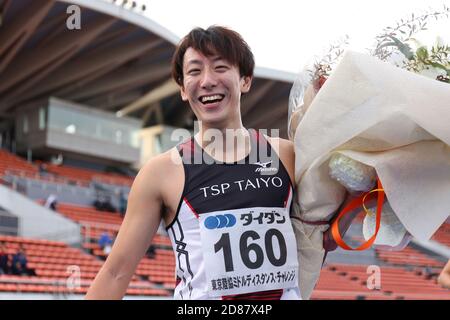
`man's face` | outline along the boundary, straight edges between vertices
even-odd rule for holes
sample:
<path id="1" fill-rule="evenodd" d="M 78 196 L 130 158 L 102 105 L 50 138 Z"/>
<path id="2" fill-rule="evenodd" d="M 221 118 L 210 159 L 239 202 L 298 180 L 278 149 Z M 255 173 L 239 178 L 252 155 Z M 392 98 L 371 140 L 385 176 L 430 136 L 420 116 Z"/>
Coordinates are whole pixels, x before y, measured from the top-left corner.
<path id="1" fill-rule="evenodd" d="M 183 101 L 188 101 L 198 119 L 199 120 L 211 125 L 226 125 L 227 121 L 240 119 L 240 100 L 241 94 L 249 91 L 251 83 L 251 78 L 247 77 L 241 77 L 237 66 L 232 65 L 228 62 L 217 55 L 211 56 L 206 56 L 192 48 L 188 48 L 185 53 L 183 67 L 183 85 L 181 88 L 181 94 Z"/>

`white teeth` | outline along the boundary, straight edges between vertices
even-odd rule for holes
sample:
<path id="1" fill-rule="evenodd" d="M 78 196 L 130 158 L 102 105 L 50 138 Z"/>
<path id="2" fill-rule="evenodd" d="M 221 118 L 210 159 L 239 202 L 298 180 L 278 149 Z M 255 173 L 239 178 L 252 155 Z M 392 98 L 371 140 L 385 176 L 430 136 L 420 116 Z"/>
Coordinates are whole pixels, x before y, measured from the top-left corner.
<path id="1" fill-rule="evenodd" d="M 203 102 L 215 100 L 221 100 L 222 98 L 222 96 L 220 95 L 214 95 L 210 96 L 206 96 L 202 97 L 201 101 Z"/>

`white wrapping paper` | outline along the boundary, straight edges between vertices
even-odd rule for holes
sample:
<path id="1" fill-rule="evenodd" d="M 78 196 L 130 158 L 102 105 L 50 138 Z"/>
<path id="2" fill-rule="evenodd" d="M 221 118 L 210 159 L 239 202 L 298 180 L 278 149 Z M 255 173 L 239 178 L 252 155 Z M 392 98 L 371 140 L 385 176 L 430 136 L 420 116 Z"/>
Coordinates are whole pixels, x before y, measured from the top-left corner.
<path id="1" fill-rule="evenodd" d="M 329 220 L 344 200 L 345 188 L 328 175 L 328 161 L 333 152 L 340 152 L 349 157 L 374 167 L 384 187 L 387 199 L 399 219 L 411 235 L 422 240 L 428 240 L 450 214 L 450 85 L 403 70 L 370 56 L 348 51 L 319 92 L 296 129 L 294 140 L 296 156 L 295 172 L 298 191 L 296 200 L 299 205 L 298 215 L 305 221 L 318 221 Z M 299 283 L 304 298 L 308 298 L 319 276 L 324 254 L 322 246 L 322 234 L 329 227 L 308 225 L 293 219 L 293 225 L 296 232 L 300 266 Z"/>

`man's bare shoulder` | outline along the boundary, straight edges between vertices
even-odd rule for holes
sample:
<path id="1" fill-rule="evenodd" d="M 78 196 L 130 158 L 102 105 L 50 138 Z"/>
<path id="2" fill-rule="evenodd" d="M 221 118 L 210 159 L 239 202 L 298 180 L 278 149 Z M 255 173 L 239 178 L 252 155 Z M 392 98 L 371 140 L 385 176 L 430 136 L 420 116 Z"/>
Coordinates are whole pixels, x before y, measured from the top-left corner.
<path id="1" fill-rule="evenodd" d="M 175 169 L 179 168 L 182 164 L 181 159 L 175 146 L 167 151 L 153 157 L 146 162 L 139 171 L 136 180 L 142 180 L 148 183 L 153 183 L 158 185 L 161 180 L 159 179 L 166 179 L 170 178 L 170 175 L 175 173 Z"/>
<path id="2" fill-rule="evenodd" d="M 287 156 L 294 156 L 294 145 L 292 141 L 278 137 L 270 137 L 266 136 L 271 145 L 277 152 Z"/>
<path id="3" fill-rule="evenodd" d="M 292 183 L 294 182 L 294 175 L 295 159 L 294 144 L 289 140 L 277 137 L 267 137 L 268 140 L 272 147 L 277 153 L 284 166 L 288 172 Z"/>
<path id="4" fill-rule="evenodd" d="M 176 147 L 174 147 L 160 154 L 153 157 L 145 163 L 141 170 L 141 171 L 154 173 L 157 172 L 164 174 L 168 174 L 167 170 L 171 170 L 175 167 L 178 167 L 183 164 L 181 163 L 181 159 L 177 150 Z"/>

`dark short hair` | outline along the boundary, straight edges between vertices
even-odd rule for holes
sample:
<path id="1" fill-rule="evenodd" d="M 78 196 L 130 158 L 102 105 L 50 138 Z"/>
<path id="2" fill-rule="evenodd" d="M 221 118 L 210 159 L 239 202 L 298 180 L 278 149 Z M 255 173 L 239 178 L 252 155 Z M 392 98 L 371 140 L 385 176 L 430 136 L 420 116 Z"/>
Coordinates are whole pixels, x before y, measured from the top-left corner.
<path id="1" fill-rule="evenodd" d="M 210 26 L 208 29 L 196 28 L 190 31 L 181 41 L 178 45 L 174 53 L 172 60 L 172 76 L 179 86 L 183 86 L 183 63 L 186 50 L 190 47 L 200 52 L 206 56 L 218 55 L 231 64 L 238 67 L 241 77 L 252 77 L 255 64 L 253 54 L 248 45 L 243 39 L 239 33 L 222 26 Z"/>

